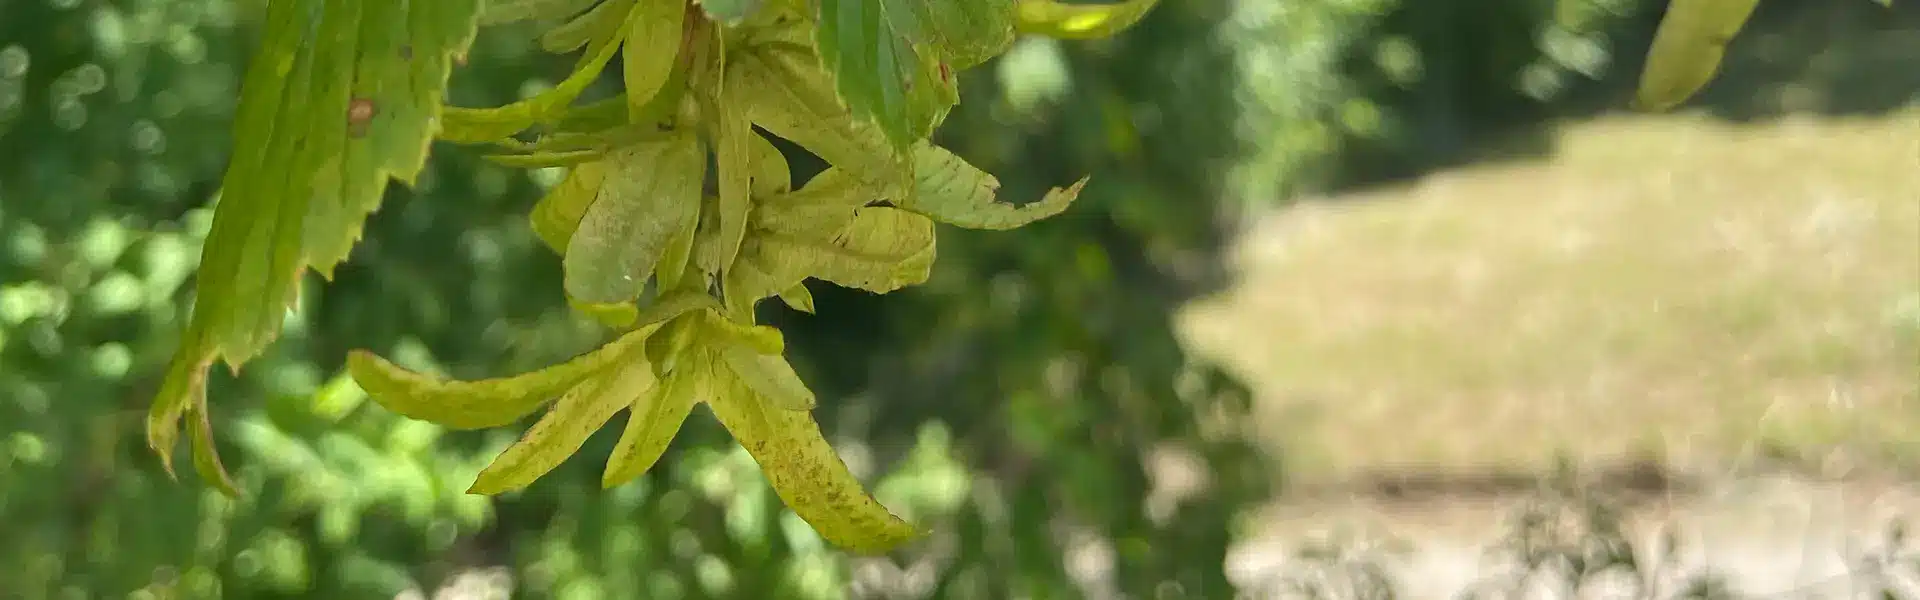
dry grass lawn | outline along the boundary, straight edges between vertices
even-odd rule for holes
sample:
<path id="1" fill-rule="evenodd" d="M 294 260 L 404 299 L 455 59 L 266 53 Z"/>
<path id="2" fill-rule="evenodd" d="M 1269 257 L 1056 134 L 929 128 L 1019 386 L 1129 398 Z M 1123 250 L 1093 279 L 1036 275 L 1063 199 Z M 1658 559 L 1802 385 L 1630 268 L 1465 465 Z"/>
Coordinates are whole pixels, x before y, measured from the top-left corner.
<path id="1" fill-rule="evenodd" d="M 1378 469 L 1546 468 L 1559 454 L 1588 464 L 1626 457 L 1652 458 L 1683 469 L 1727 469 L 1764 452 L 1831 458 L 1837 451 L 1855 463 L 1883 467 L 1920 466 L 1920 112 L 1853 120 L 1805 119 L 1741 126 L 1686 116 L 1617 116 L 1566 127 L 1557 154 L 1546 160 L 1458 169 L 1400 187 L 1291 206 L 1249 232 L 1240 254 L 1243 280 L 1234 290 L 1196 304 L 1182 317 L 1190 345 L 1244 375 L 1261 398 L 1259 426 L 1295 478 L 1315 479 Z"/>

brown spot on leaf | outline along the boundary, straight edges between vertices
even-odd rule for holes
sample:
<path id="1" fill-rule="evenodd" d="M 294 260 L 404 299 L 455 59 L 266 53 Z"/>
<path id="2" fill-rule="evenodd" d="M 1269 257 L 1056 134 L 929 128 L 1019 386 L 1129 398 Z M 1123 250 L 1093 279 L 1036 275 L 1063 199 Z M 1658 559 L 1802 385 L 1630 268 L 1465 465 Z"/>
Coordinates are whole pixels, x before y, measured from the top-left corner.
<path id="1" fill-rule="evenodd" d="M 348 109 L 348 126 L 350 135 L 357 138 L 365 135 L 370 124 L 376 113 L 376 107 L 370 99 L 362 98 L 355 98 L 350 101 Z"/>

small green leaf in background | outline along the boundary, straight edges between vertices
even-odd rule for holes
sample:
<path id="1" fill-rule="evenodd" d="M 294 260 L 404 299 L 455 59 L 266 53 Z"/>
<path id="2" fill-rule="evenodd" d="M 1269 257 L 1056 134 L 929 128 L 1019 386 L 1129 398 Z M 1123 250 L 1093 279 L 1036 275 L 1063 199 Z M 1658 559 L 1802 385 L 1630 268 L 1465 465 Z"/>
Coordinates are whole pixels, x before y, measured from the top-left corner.
<path id="1" fill-rule="evenodd" d="M 196 465 L 202 476 L 232 494 L 235 490 L 214 452 L 205 394 L 206 371 L 219 359 L 237 370 L 277 336 L 301 274 L 309 267 L 327 275 L 344 259 L 391 177 L 410 184 L 424 164 L 453 57 L 471 44 L 480 10 L 478 0 L 454 0 L 412 5 L 381 0 L 286 0 L 268 5 L 261 43 L 244 76 L 234 130 L 234 157 L 226 173 L 196 283 L 196 298 L 189 324 L 148 417 L 148 441 L 169 473 L 181 416 L 197 419 L 191 431 Z"/>
<path id="2" fill-rule="evenodd" d="M 1061 39 L 1087 40 L 1109 37 L 1134 25 L 1157 5 L 1158 0 L 1130 0 L 1109 4 L 1071 4 L 1050 0 L 1018 0 L 1016 28 L 1019 32 Z"/>
<path id="3" fill-rule="evenodd" d="M 1710 81 L 1724 56 L 1726 44 L 1742 29 L 1759 0 L 1672 0 L 1659 26 L 1638 86 L 1634 103 L 1636 108 L 1652 111 L 1667 110 L 1685 101 Z"/>

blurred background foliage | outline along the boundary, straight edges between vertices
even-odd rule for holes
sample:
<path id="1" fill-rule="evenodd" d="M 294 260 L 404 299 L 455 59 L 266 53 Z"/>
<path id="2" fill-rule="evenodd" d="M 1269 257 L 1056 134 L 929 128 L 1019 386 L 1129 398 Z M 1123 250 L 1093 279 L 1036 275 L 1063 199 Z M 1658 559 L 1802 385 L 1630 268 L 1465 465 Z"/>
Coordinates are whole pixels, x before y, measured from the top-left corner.
<path id="1" fill-rule="evenodd" d="M 1088 173 L 1095 181 L 1072 212 L 1014 233 L 942 231 L 941 259 L 930 284 L 885 298 L 817 286 L 818 315 L 764 309 L 789 334 L 798 368 L 823 397 L 819 416 L 852 465 L 889 505 L 934 531 L 927 542 L 887 559 L 848 559 L 828 549 L 769 492 L 750 459 L 705 418 L 693 418 L 669 457 L 639 482 L 602 492 L 595 483 L 609 434 L 529 490 L 490 500 L 461 491 L 514 432 L 449 432 L 378 410 L 341 373 L 345 350 L 370 347 L 408 365 L 470 378 L 531 369 L 591 348 L 602 332 L 564 310 L 556 258 L 535 243 L 523 214 L 560 173 L 500 169 L 443 144 L 416 190 L 393 189 L 352 258 L 329 286 L 311 280 L 282 342 L 237 377 L 215 377 L 213 398 L 222 443 L 248 495 L 237 501 L 164 477 L 144 446 L 140 423 L 189 302 L 189 283 L 229 146 L 228 126 L 252 26 L 229 0 L 0 0 L 0 598 L 526 597 L 531 598 L 895 598 L 1230 597 L 1222 566 L 1244 510 L 1268 498 L 1282 479 L 1246 439 L 1247 390 L 1182 351 L 1169 324 L 1174 307 L 1225 279 L 1218 251 L 1242 216 L 1293 195 L 1406 176 L 1495 149 L 1548 152 L 1529 131 L 1550 117 L 1618 107 L 1661 8 L 1654 0 L 1174 0 L 1118 39 L 1071 43 L 1032 38 L 963 78 L 964 100 L 938 137 L 1024 199 Z M 539 54 L 527 29 L 485 30 L 450 92 L 457 105 L 499 104 L 563 77 L 569 59 Z M 1770 0 L 1760 18 L 1783 27 L 1820 28 L 1807 19 L 1873 19 L 1873 8 L 1818 10 L 1825 0 Z M 1802 89 L 1771 95 L 1719 86 L 1707 93 L 1752 96 L 1744 117 L 1793 103 L 1845 110 L 1844 103 Z M 1909 99 L 1849 98 L 1856 106 Z"/>

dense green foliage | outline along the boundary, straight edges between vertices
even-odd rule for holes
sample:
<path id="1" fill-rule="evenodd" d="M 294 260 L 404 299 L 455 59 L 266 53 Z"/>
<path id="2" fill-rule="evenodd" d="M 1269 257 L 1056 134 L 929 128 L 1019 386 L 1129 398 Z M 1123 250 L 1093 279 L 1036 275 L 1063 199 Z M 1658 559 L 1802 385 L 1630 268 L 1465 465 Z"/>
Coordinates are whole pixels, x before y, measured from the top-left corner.
<path id="1" fill-rule="evenodd" d="M 211 415 L 242 498 L 169 481 L 141 443 L 142 417 L 185 323 L 192 278 L 228 153 L 246 54 L 261 43 L 257 18 L 222 0 L 6 0 L 0 14 L 0 369 L 0 591 L 29 598 L 149 593 L 179 597 L 363 597 L 440 584 L 468 570 L 502 566 L 527 597 L 833 597 L 858 596 L 1063 597 L 1098 588 L 1190 598 L 1223 596 L 1222 561 L 1238 511 L 1265 497 L 1271 476 L 1240 437 L 1241 391 L 1180 352 L 1167 312 L 1215 273 L 1226 191 L 1253 204 L 1285 191 L 1368 176 L 1347 158 L 1368 153 L 1426 164 L 1462 145 L 1458 134 L 1564 94 L 1568 77 L 1601 75 L 1615 24 L 1649 12 L 1643 2 L 1562 2 L 1592 8 L 1593 22 L 1556 20 L 1552 2 L 1514 1 L 1500 19 L 1470 18 L 1442 3 L 1202 1 L 1167 2 L 1118 39 L 1076 44 L 1029 37 L 959 81 L 961 101 L 935 139 L 1001 180 L 1004 195 L 1023 199 L 1092 176 L 1071 213 L 1015 232 L 944 232 L 928 283 L 884 298 L 822 287 L 812 316 L 772 306 L 760 315 L 786 332 L 793 367 L 816 391 L 821 426 L 883 504 L 934 533 L 923 545 L 887 559 L 849 559 L 829 549 L 777 500 L 751 459 L 709 420 L 695 419 L 649 475 L 602 493 L 599 460 L 570 460 L 524 491 L 491 498 L 463 492 L 517 431 L 455 432 L 375 407 L 344 374 L 349 349 L 369 348 L 409 368 L 472 378 L 537 369 L 593 348 L 604 330 L 566 309 L 560 264 L 525 219 L 535 200 L 559 182 L 558 171 L 507 169 L 442 143 L 412 191 L 396 187 L 330 285 L 308 282 L 277 343 L 236 376 L 213 371 Z M 482 33 L 453 77 L 450 104 L 495 107 L 552 87 L 575 60 L 540 52 L 530 23 Z M 1152 463 L 1178 456 L 1206 481 L 1200 492 L 1171 493 Z M 1089 576 L 1067 566 L 1068 549 L 1109 558 Z M 591 436 L 580 453 L 605 457 L 618 434 Z M 583 98 L 614 98 L 618 80 L 587 82 Z M 823 168 L 786 145 L 796 176 Z"/>

